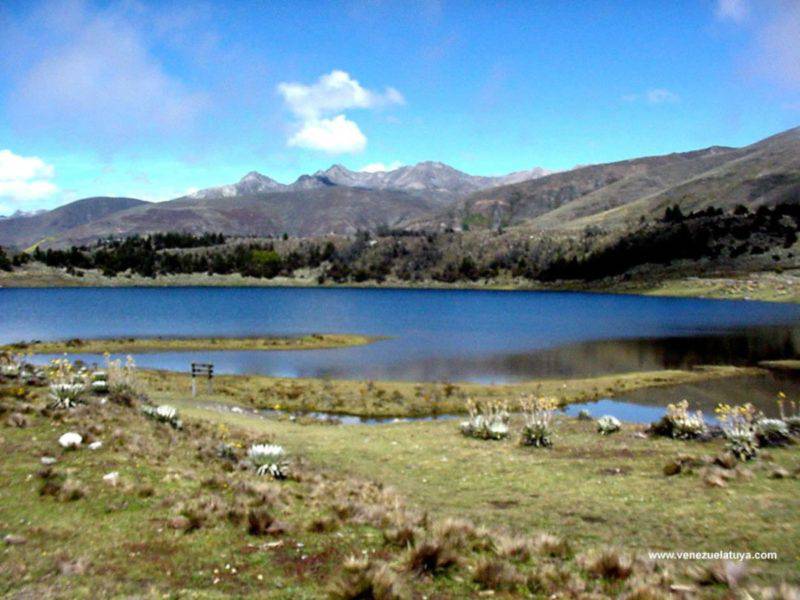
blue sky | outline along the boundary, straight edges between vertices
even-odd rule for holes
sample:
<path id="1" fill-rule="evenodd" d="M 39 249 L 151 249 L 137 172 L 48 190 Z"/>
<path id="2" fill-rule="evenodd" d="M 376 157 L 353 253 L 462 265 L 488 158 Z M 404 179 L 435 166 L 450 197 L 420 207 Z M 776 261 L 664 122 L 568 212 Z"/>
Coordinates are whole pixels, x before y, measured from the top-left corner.
<path id="1" fill-rule="evenodd" d="M 4 0 L 0 5 L 0 214 L 54 206 L 89 195 L 124 195 L 163 201 L 195 189 L 234 181 L 253 169 L 285 182 L 338 162 L 354 170 L 438 160 L 474 174 L 497 174 L 539 166 L 554 169 L 715 145 L 743 145 L 800 123 L 800 3 L 795 0 L 557 1 L 484 2 L 432 0 L 325 2 L 117 2 Z"/>

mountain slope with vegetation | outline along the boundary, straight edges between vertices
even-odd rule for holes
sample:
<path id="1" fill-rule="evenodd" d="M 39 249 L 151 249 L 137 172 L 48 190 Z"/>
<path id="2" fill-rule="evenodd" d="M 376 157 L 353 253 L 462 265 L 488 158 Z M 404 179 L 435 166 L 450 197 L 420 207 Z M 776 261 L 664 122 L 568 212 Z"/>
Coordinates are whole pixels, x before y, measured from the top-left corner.
<path id="1" fill-rule="evenodd" d="M 76 201 L 49 211 L 29 216 L 14 217 L 0 220 L 0 244 L 24 248 L 41 241 L 58 238 L 63 234 L 74 228 L 84 226 L 113 214 L 149 204 L 142 200 L 120 197 L 92 197 Z"/>
<path id="2" fill-rule="evenodd" d="M 636 159 L 613 163 L 583 167 L 534 180 L 475 193 L 445 212 L 440 218 L 454 227 L 465 226 L 525 226 L 537 231 L 559 229 L 577 230 L 589 226 L 621 229 L 636 229 L 640 220 L 660 217 L 668 207 L 677 204 L 686 213 L 712 206 L 730 210 L 740 203 L 752 208 L 786 202 L 797 202 L 800 197 L 800 128 L 795 128 L 743 148 L 713 147 L 697 151 Z M 436 224 L 436 219 L 419 225 L 423 228 Z"/>

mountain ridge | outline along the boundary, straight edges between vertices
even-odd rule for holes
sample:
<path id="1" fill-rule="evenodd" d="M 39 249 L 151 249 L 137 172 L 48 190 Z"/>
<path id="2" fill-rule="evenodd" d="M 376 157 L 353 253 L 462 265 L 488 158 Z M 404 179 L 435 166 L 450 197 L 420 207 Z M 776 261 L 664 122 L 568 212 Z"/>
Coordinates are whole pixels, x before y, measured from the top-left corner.
<path id="1" fill-rule="evenodd" d="M 701 149 L 577 167 L 572 170 L 546 174 L 536 170 L 492 178 L 468 175 L 443 163 L 431 161 L 374 173 L 351 171 L 339 164 L 301 177 L 288 186 L 252 170 L 237 183 L 201 191 L 159 204 L 134 199 L 101 197 L 83 199 L 40 215 L 0 219 L 0 244 L 23 249 L 43 241 L 52 245 L 82 244 L 104 237 L 180 230 L 197 233 L 218 232 L 230 235 L 311 237 L 331 234 L 350 235 L 359 230 L 376 230 L 382 227 L 419 231 L 519 228 L 523 234 L 573 233 L 591 229 L 633 231 L 643 222 L 661 219 L 668 207 L 678 205 L 685 214 L 712 207 L 731 210 L 740 203 L 754 210 L 763 205 L 800 202 L 800 128 L 793 128 L 740 148 L 713 146 Z"/>

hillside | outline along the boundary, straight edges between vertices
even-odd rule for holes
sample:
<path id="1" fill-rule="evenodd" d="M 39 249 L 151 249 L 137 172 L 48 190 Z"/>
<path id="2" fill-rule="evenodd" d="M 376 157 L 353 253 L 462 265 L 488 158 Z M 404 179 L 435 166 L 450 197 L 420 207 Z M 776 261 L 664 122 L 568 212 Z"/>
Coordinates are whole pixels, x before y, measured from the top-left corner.
<path id="1" fill-rule="evenodd" d="M 600 165 L 593 165 L 551 175 L 534 180 L 477 192 L 445 211 L 435 219 L 415 225 L 422 228 L 434 226 L 438 222 L 445 222 L 454 227 L 466 225 L 490 227 L 520 225 L 539 230 L 564 229 L 582 229 L 590 225 L 613 228 L 636 227 L 642 218 L 651 219 L 662 215 L 667 207 L 678 204 L 685 213 L 708 207 L 732 208 L 739 204 L 755 207 L 797 200 L 800 189 L 800 128 L 796 128 L 742 148 L 713 147 L 697 151 L 642 158 Z"/>
<path id="2" fill-rule="evenodd" d="M 392 226 L 430 212 L 437 206 L 435 202 L 401 192 L 368 190 L 338 186 L 299 192 L 278 192 L 228 198 L 200 199 L 185 198 L 135 207 L 64 231 L 60 236 L 61 243 L 79 243 L 110 235 L 119 236 L 174 230 L 198 233 L 211 231 L 244 236 L 260 236 L 289 234 L 295 236 L 316 236 L 331 233 L 353 233 L 360 229 L 373 229 L 381 225 Z"/>
<path id="3" fill-rule="evenodd" d="M 125 210 L 150 204 L 144 201 L 132 198 L 114 197 L 93 197 L 80 200 L 43 213 L 28 216 L 16 217 L 0 220 L 0 245 L 24 248 L 47 239 L 57 237 L 73 228 L 82 226 Z"/>

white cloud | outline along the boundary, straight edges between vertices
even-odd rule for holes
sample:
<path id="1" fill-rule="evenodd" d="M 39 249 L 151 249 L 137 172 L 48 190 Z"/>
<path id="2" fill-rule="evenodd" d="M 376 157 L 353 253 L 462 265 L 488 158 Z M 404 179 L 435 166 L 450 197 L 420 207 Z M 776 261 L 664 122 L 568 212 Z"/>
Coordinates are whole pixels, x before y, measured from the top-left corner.
<path id="1" fill-rule="evenodd" d="M 287 107 L 298 120 L 296 127 L 297 131 L 289 138 L 287 145 L 324 151 L 332 154 L 363 151 L 367 141 L 356 122 L 348 119 L 342 111 L 353 109 L 371 109 L 394 105 L 404 104 L 405 100 L 400 92 L 389 86 L 381 93 L 366 89 L 346 72 L 341 70 L 335 70 L 322 76 L 314 83 L 310 85 L 293 82 L 282 82 L 276 87 Z"/>
<path id="2" fill-rule="evenodd" d="M 746 0 L 717 0 L 715 11 L 716 19 L 733 21 L 737 23 L 742 23 L 747 17 L 749 13 L 749 7 Z"/>
<path id="3" fill-rule="evenodd" d="M 670 90 L 662 88 L 652 88 L 643 93 L 634 93 L 623 95 L 622 100 L 626 102 L 633 102 L 644 101 L 651 104 L 673 103 L 680 100 L 680 96 Z"/>
<path id="4" fill-rule="evenodd" d="M 382 93 L 374 92 L 363 87 L 345 71 L 335 70 L 330 73 L 322 76 L 314 84 L 308 85 L 297 83 L 279 83 L 278 91 L 291 111 L 297 116 L 303 119 L 316 119 L 323 115 L 330 114 L 353 108 L 375 108 L 395 104 L 402 104 L 406 101 L 396 89 L 389 87 Z"/>
<path id="5" fill-rule="evenodd" d="M 289 138 L 288 145 L 298 147 L 322 151 L 332 154 L 360 152 L 365 148 L 367 140 L 356 123 L 347 119 L 344 115 L 338 115 L 330 119 L 322 118 L 313 119 L 305 121 L 297 132 Z"/>
<path id="6" fill-rule="evenodd" d="M 27 53 L 28 61 L 18 69 L 19 76 L 10 96 L 11 112 L 23 127 L 38 127 L 50 132 L 59 131 L 63 137 L 86 139 L 95 142 L 102 140 L 122 141 L 141 134 L 173 133 L 190 127 L 206 105 L 206 96 L 192 91 L 179 79 L 170 73 L 154 51 L 154 43 L 132 9 L 126 9 L 126 4 L 116 5 L 104 10 L 94 10 L 79 1 L 69 5 L 69 18 L 45 20 L 41 30 L 36 35 L 48 38 L 50 43 L 41 45 L 36 51 Z"/>
<path id="7" fill-rule="evenodd" d="M 647 90 L 646 97 L 648 103 L 655 104 L 675 102 L 679 100 L 679 96 L 669 90 L 661 88 Z"/>
<path id="8" fill-rule="evenodd" d="M 393 161 L 387 165 L 381 162 L 371 163 L 364 166 L 358 171 L 362 172 L 370 173 L 385 172 L 392 171 L 404 165 L 398 161 Z"/>
<path id="9" fill-rule="evenodd" d="M 0 198 L 8 199 L 12 205 L 48 197 L 58 191 L 58 187 L 49 180 L 55 175 L 53 167 L 37 157 L 26 157 L 15 154 L 8 149 L 0 150 Z"/>

